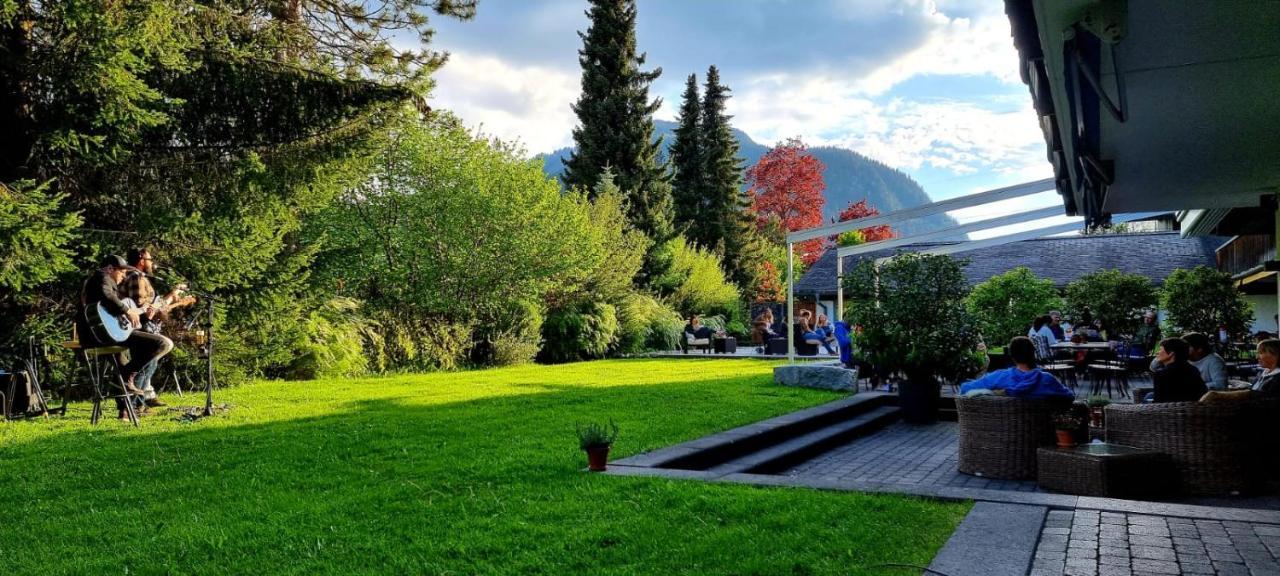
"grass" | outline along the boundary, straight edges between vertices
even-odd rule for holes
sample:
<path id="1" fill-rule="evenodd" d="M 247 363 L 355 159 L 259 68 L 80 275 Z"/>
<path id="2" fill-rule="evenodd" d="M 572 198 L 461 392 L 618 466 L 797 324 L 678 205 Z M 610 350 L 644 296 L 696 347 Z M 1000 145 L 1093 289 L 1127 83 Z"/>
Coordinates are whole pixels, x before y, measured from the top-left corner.
<path id="1" fill-rule="evenodd" d="M 352 380 L 259 383 L 221 392 L 216 400 L 234 405 L 228 414 L 189 424 L 163 414 L 148 416 L 138 430 L 111 420 L 89 427 L 87 405 L 75 405 L 69 418 L 0 423 L 0 561 L 9 573 L 153 573 L 676 574 L 891 574 L 899 571 L 870 566 L 887 562 L 927 564 L 968 509 L 967 505 L 900 497 L 588 474 L 573 430 L 578 421 L 613 418 L 622 428 L 612 458 L 646 451 L 833 399 L 830 393 L 772 386 L 769 363 L 746 360 L 614 360 L 565 365 Z M 169 403 L 197 403 L 189 396 Z"/>

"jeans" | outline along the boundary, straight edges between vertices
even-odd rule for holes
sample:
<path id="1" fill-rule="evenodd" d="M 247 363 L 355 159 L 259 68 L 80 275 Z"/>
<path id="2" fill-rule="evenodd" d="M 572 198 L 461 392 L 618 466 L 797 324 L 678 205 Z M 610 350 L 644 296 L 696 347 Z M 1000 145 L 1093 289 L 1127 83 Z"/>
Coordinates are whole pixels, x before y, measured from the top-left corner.
<path id="1" fill-rule="evenodd" d="M 143 399 L 148 400 L 156 399 L 156 392 L 152 384 L 152 379 L 158 367 L 159 360 L 158 358 L 151 361 L 140 370 L 135 378 L 135 386 L 144 391 Z"/>
<path id="2" fill-rule="evenodd" d="M 810 332 L 803 333 L 803 340 L 815 340 L 820 341 L 824 349 L 829 353 L 834 354 L 835 350 L 832 347 L 832 342 L 827 340 L 825 335 L 820 331 L 814 331 Z"/>

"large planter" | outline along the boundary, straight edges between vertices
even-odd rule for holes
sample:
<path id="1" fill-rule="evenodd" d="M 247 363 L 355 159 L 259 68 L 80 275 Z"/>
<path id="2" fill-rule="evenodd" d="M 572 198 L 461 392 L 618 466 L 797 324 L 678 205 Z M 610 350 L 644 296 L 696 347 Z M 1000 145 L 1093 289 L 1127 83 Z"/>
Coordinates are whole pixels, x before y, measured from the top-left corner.
<path id="1" fill-rule="evenodd" d="M 611 446 L 607 444 L 602 445 L 594 445 L 586 448 L 585 450 L 588 456 L 588 470 L 595 472 L 605 471 L 607 468 L 607 461 Z"/>
<path id="2" fill-rule="evenodd" d="M 912 424 L 932 424 L 937 422 L 940 402 L 940 386 L 933 378 L 922 378 L 916 377 L 898 384 L 899 396 L 899 405 L 902 417 L 905 422 Z"/>

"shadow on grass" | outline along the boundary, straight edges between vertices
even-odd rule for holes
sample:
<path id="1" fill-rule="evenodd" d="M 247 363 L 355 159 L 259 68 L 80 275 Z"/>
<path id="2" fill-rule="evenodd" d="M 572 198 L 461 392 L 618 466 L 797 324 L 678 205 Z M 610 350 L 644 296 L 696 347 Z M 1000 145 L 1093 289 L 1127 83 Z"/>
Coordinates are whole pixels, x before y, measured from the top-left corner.
<path id="1" fill-rule="evenodd" d="M 193 425 L 147 422 L 139 432 L 111 423 L 92 430 L 87 425 L 5 446 L 0 473 L 0 555 L 17 572 L 49 572 L 352 573 L 849 573 L 850 566 L 880 561 L 928 562 L 967 507 L 899 498 L 594 476 L 579 472 L 585 461 L 576 444 L 575 422 L 613 418 L 623 430 L 614 457 L 648 450 L 821 402 L 832 396 L 763 385 L 758 376 L 701 379 L 691 383 L 578 387 L 535 377 L 512 386 L 518 393 L 428 404 L 419 403 L 412 391 L 337 405 L 330 413 L 290 417 L 243 423 L 208 421 Z M 274 408 L 257 401 L 238 408 L 260 418 Z"/>

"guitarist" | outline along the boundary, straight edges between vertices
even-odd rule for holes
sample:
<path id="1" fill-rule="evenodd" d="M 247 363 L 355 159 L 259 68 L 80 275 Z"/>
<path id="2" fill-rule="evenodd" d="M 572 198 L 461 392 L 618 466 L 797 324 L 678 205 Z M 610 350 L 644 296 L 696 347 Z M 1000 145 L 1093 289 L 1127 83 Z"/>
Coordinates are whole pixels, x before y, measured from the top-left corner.
<path id="1" fill-rule="evenodd" d="M 135 270 L 126 263 L 125 259 L 117 255 L 106 255 L 101 262 L 101 268 L 88 278 L 83 286 L 81 294 L 82 313 L 76 318 L 79 337 L 84 348 L 117 345 L 113 342 L 98 342 L 87 324 L 85 315 L 100 303 L 109 313 L 119 316 L 126 316 L 135 327 L 140 326 L 144 310 L 127 305 L 121 298 L 119 285 L 130 271 Z M 118 344 L 127 348 L 129 353 L 129 360 L 121 369 L 125 390 L 130 394 L 142 394 L 141 390 L 134 385 L 135 376 L 146 364 L 162 356 L 172 348 L 172 343 L 165 337 L 136 330 L 123 342 Z M 117 397 L 116 402 L 120 419 L 126 419 L 126 408 L 123 398 Z"/>
<path id="2" fill-rule="evenodd" d="M 167 311 L 192 303 L 194 299 L 180 299 L 181 285 L 163 297 L 157 294 L 150 280 L 154 275 L 156 267 L 153 256 L 147 248 L 132 248 L 128 253 L 127 263 L 135 269 L 128 272 L 122 285 L 124 295 L 132 299 L 136 305 L 145 311 L 140 317 L 141 325 L 138 329 L 164 338 L 167 344 L 161 355 L 167 354 L 172 350 L 173 344 L 171 340 L 161 335 L 162 321 L 167 318 Z M 157 397 L 151 381 L 159 363 L 159 356 L 140 370 L 134 384 L 143 391 L 143 398 L 147 407 L 155 407 L 166 406 Z"/>

